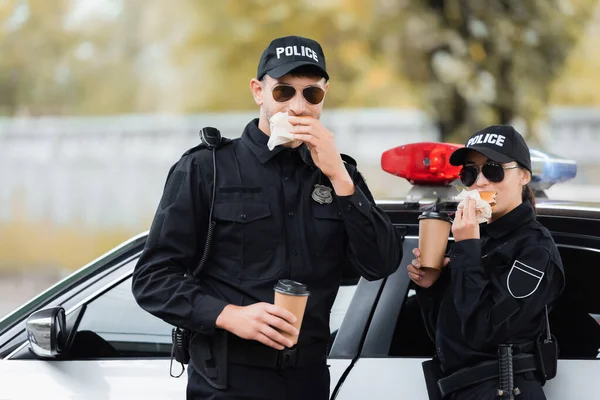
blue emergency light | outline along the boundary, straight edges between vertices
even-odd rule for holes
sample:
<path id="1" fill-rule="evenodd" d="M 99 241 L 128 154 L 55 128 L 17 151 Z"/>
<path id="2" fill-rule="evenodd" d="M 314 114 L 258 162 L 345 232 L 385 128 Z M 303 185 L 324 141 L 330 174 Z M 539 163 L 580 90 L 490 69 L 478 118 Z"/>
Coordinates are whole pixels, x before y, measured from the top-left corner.
<path id="1" fill-rule="evenodd" d="M 563 158 L 538 150 L 530 149 L 531 160 L 532 164 L 532 180 L 531 185 L 534 190 L 544 190 L 549 188 L 554 184 L 567 181 L 575 178 L 577 171 L 577 165 L 575 161 Z"/>

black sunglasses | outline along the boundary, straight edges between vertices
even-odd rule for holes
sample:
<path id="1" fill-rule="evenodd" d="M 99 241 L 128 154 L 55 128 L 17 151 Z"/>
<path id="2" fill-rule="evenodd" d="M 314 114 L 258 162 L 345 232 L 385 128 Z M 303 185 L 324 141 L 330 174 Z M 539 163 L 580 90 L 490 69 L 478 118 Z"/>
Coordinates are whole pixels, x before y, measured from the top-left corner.
<path id="1" fill-rule="evenodd" d="M 279 84 L 273 87 L 272 92 L 273 98 L 278 102 L 285 102 L 291 100 L 296 94 L 296 88 L 290 85 L 284 84 Z M 309 86 L 302 89 L 302 95 L 307 102 L 313 105 L 316 105 L 322 102 L 325 95 L 325 91 L 321 88 L 316 86 Z"/>
<path id="2" fill-rule="evenodd" d="M 519 168 L 518 165 L 506 167 L 497 163 L 486 163 L 481 166 L 471 165 L 465 165 L 461 170 L 459 175 L 462 183 L 466 186 L 469 187 L 475 183 L 480 172 L 484 175 L 487 180 L 494 183 L 500 183 L 504 178 L 505 174 L 504 170 Z"/>

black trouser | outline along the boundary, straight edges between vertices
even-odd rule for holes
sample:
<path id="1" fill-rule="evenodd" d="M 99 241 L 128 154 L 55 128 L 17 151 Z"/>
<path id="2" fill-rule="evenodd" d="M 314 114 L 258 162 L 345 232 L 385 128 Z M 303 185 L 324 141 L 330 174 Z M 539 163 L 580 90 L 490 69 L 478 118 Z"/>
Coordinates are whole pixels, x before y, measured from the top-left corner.
<path id="1" fill-rule="evenodd" d="M 493 379 L 456 391 L 449 396 L 449 400 L 501 400 L 502 398 L 497 395 L 497 388 L 498 384 L 496 380 Z M 515 396 L 515 400 L 546 400 L 541 384 L 535 377 L 533 373 L 529 372 L 514 376 L 514 387 L 519 388 L 521 393 Z"/>
<path id="2" fill-rule="evenodd" d="M 223 399 L 234 400 L 322 400 L 329 400 L 330 380 L 329 368 L 324 361 L 316 364 L 302 368 L 280 370 L 228 363 L 228 388 L 224 390 L 219 390 L 212 387 L 189 365 L 188 370 L 187 400 L 219 400 Z"/>

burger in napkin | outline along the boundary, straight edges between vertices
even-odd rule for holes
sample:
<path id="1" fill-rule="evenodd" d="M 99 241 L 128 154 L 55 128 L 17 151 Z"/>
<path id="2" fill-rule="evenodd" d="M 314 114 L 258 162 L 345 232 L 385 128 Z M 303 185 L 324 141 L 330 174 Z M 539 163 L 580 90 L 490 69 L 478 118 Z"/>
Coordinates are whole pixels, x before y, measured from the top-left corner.
<path id="1" fill-rule="evenodd" d="M 495 197 L 497 192 L 471 190 L 471 191 L 464 190 L 455 197 L 460 202 L 457 206 L 457 210 L 463 210 L 467 199 L 468 198 L 475 200 L 476 214 L 477 222 L 480 224 L 489 222 L 492 212 L 492 208 L 496 203 Z"/>

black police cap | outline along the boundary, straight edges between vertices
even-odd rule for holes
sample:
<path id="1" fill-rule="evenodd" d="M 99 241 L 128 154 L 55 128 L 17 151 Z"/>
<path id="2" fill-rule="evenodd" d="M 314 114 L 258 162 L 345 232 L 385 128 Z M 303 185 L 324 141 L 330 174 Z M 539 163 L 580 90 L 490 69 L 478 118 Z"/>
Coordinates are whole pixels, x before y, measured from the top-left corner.
<path id="1" fill-rule="evenodd" d="M 257 73 L 257 79 L 261 80 L 266 74 L 276 79 L 280 78 L 285 75 L 300 67 L 307 66 L 312 66 L 321 73 L 326 80 L 330 80 L 326 68 L 325 56 L 319 43 L 314 40 L 308 38 L 297 36 L 287 36 L 274 39 L 264 51 L 259 62 Z"/>
<path id="2" fill-rule="evenodd" d="M 456 150 L 452 153 L 449 161 L 451 165 L 458 166 L 463 165 L 469 150 L 477 151 L 493 161 L 500 163 L 506 163 L 516 161 L 531 172 L 532 171 L 531 162 L 530 151 L 522 135 L 513 127 L 509 125 L 493 125 L 479 131 L 471 136 L 464 147 Z"/>

